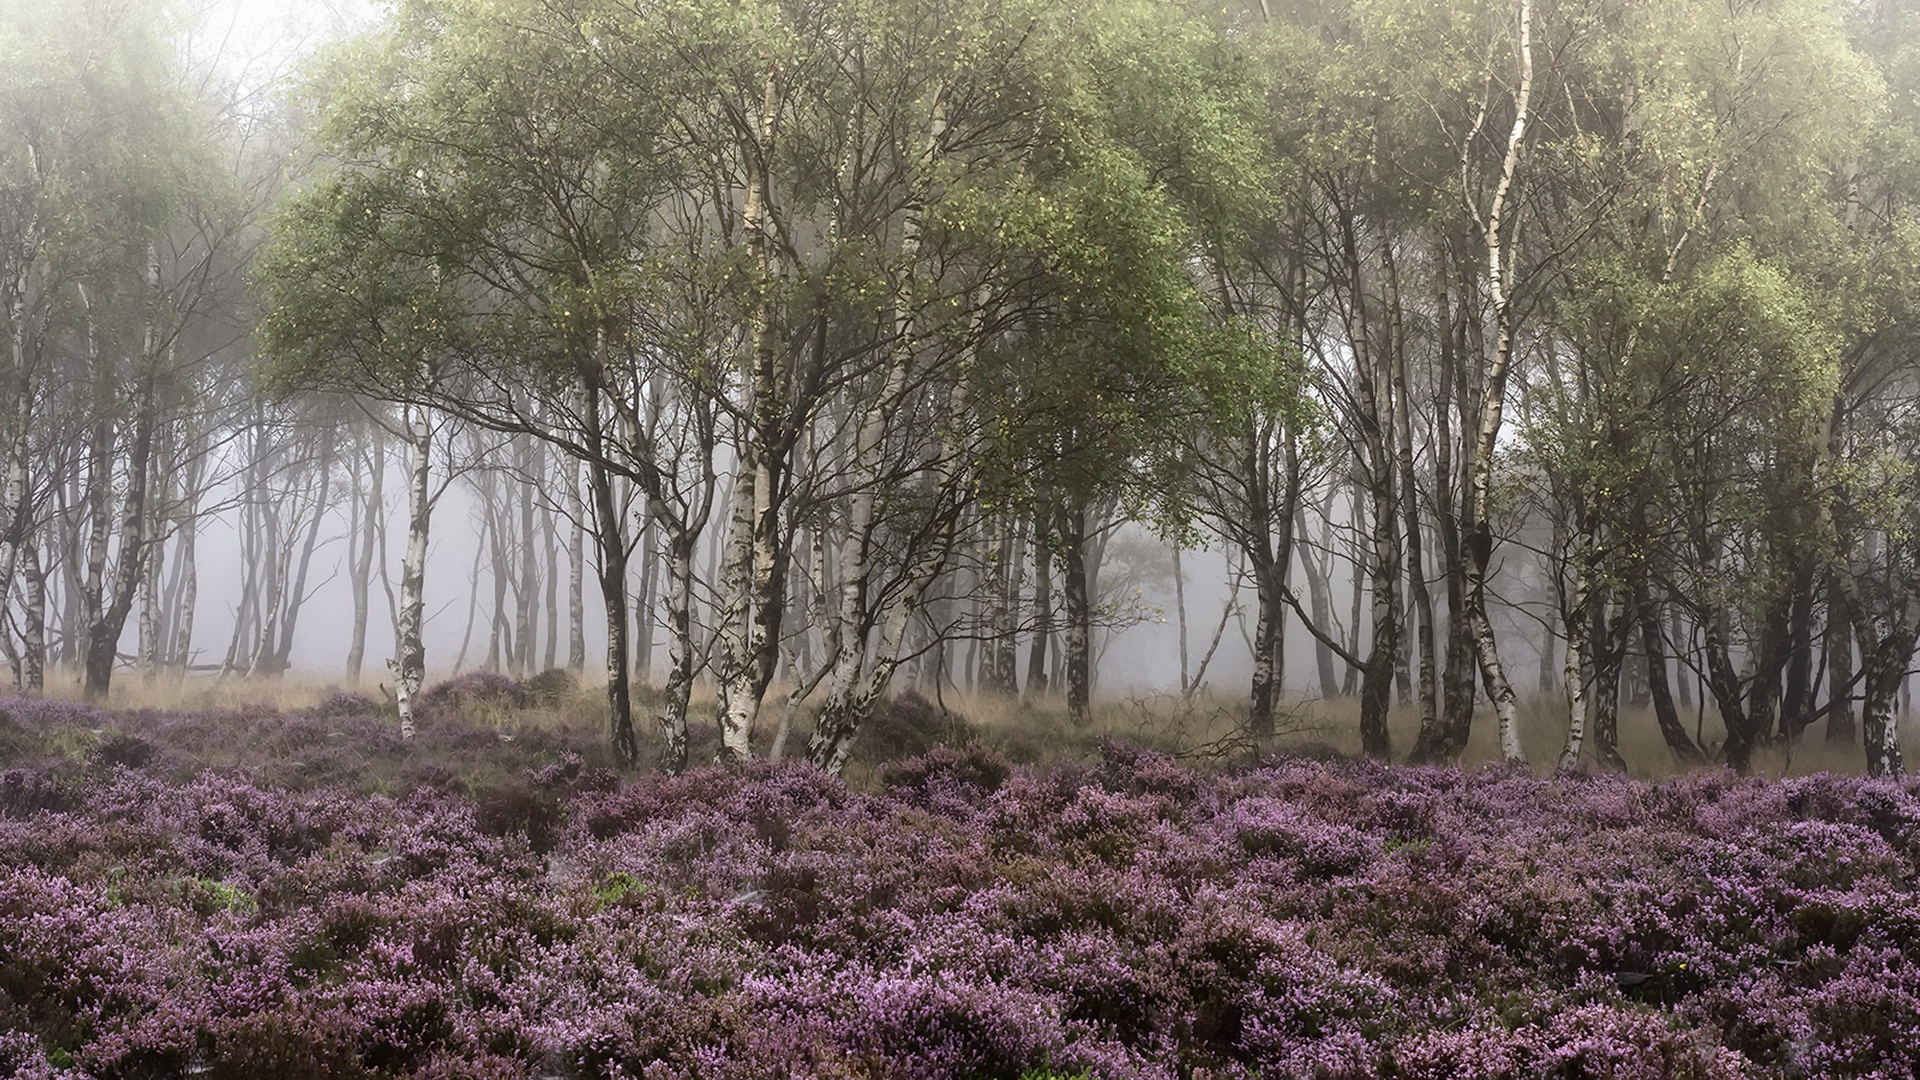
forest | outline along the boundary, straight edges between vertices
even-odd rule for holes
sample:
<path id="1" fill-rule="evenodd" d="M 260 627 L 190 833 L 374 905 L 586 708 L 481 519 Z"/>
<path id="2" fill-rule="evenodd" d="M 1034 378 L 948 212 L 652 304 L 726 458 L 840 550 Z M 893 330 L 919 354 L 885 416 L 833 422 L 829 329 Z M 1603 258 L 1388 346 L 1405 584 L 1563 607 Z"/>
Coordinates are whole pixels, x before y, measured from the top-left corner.
<path id="1" fill-rule="evenodd" d="M 1676 761 L 1749 766 L 1755 747 L 1818 733 L 1862 748 L 1873 775 L 1902 771 L 1898 718 L 1920 623 L 1913 369 L 1915 232 L 1904 199 L 1920 161 L 1913 16 L 1897 3 L 1747 2 L 1227 4 L 881 0 L 858 3 L 405 2 L 272 74 L 211 59 L 183 12 L 134 0 L 10 3 L 4 100 L 0 296 L 8 333 L 0 644 L 23 693 L 64 671 L 103 700 L 117 671 L 274 675 L 288 670 L 319 547 L 353 594 L 346 677 L 368 673 L 367 626 L 383 597 L 396 641 L 388 675 L 403 729 L 425 673 L 423 577 L 469 573 L 469 611 L 491 599 L 484 666 L 520 673 L 586 663 L 603 640 L 610 745 L 632 763 L 650 726 L 665 770 L 684 769 L 696 690 L 710 690 L 723 758 L 797 754 L 834 771 L 889 688 L 946 680 L 986 694 L 1061 693 L 1072 717 L 1088 715 L 1106 543 L 1124 526 L 1225 555 L 1251 664 L 1245 730 L 1266 736 L 1287 698 L 1285 640 L 1311 638 L 1319 694 L 1354 696 L 1366 754 L 1456 761 L 1478 708 L 1508 760 L 1527 760 L 1515 717 L 1525 683 L 1564 697 L 1565 741 L 1532 757 L 1616 767 L 1623 685 Z M 224 644 L 196 637 L 201 538 L 236 537 L 242 591 Z M 427 564 L 436 501 L 455 483 L 482 505 L 472 568 Z M 1397 705 L 1419 710 L 1413 745 L 1392 746 L 1385 717 Z"/>
<path id="2" fill-rule="evenodd" d="M 1897 0 L 0 0 L 0 720 L 0 1075 L 56 1080 L 803 1078 L 955 1080 L 1898 1077 L 1920 1072 L 1920 780 L 1903 769 L 1920 614 L 1920 203 L 1920 9 Z"/>
<path id="3" fill-rule="evenodd" d="M 723 757 L 797 754 L 835 770 L 889 688 L 944 680 L 984 694 L 1058 693 L 1077 720 L 1090 710 L 1095 628 L 1116 611 L 1098 587 L 1107 542 L 1123 527 L 1224 554 L 1251 667 L 1245 729 L 1265 736 L 1291 694 L 1354 695 L 1366 754 L 1455 761 L 1478 708 L 1507 758 L 1617 766 L 1622 686 L 1680 764 L 1715 759 L 1746 770 L 1756 747 L 1816 733 L 1863 747 L 1872 774 L 1902 771 L 1898 721 L 1920 621 L 1916 535 L 1911 187 L 1920 158 L 1913 16 L 1897 3 L 1756 2 L 1195 4 L 897 0 L 845 3 L 405 2 L 278 70 L 221 64 L 181 11 L 133 0 L 8 5 L 8 64 L 0 184 L 0 304 L 7 326 L 0 642 L 22 693 L 68 677 L 102 700 L 116 674 L 286 673 L 319 549 L 351 587 L 348 679 L 381 672 L 366 627 L 383 604 L 392 620 L 391 692 L 404 727 L 425 673 L 423 591 L 435 504 L 452 485 L 482 505 L 468 578 L 493 669 L 580 668 L 603 641 L 610 743 L 630 763 L 648 732 L 667 771 L 684 769 L 696 691 L 711 693 Z M 241 594 L 223 642 L 205 640 L 196 544 L 216 530 L 237 542 Z M 1515 703 L 1536 688 L 1563 697 L 1564 744 L 1522 747 Z M 1313 647 L 1312 673 L 1285 681 L 1287 631 Z M 1417 738 L 1392 746 L 1386 715 L 1417 708 Z M 1195 611 L 1194 657 L 1213 619 Z"/>

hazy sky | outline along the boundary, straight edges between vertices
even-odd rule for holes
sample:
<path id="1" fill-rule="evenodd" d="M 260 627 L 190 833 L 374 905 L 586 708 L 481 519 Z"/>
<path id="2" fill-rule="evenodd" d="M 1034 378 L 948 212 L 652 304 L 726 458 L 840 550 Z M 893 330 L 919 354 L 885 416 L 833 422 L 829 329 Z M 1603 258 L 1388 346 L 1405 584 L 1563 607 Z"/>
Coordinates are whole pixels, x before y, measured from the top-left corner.
<path id="1" fill-rule="evenodd" d="M 285 77 L 299 58 L 325 42 L 371 24 L 384 6 L 369 0 L 188 0 L 181 6 L 188 28 L 184 44 L 192 64 L 213 64 L 251 84 L 269 84 Z"/>

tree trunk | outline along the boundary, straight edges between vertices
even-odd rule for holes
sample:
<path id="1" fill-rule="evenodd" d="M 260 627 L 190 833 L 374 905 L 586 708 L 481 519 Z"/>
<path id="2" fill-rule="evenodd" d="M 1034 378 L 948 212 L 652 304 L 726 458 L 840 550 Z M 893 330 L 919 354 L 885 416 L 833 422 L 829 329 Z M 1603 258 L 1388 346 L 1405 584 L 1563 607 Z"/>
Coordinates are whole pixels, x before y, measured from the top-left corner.
<path id="1" fill-rule="evenodd" d="M 770 70 L 765 76 L 762 106 L 743 147 L 747 178 L 740 221 L 754 280 L 755 308 L 751 316 L 750 370 L 743 384 L 748 394 L 736 443 L 734 484 L 724 563 L 720 573 L 719 652 L 719 719 L 723 758 L 739 761 L 752 757 L 752 734 L 772 665 L 768 646 L 778 647 L 771 607 L 785 601 L 779 586 L 779 554 L 774 545 L 775 467 L 771 438 L 782 406 L 783 370 L 772 310 L 774 246 L 770 168 L 781 98 L 779 73 Z"/>
<path id="2" fill-rule="evenodd" d="M 1489 303 L 1494 317 L 1495 343 L 1486 372 L 1469 478 L 1468 514 L 1463 524 L 1466 579 L 1464 615 L 1480 661 L 1482 680 L 1498 720 L 1502 755 L 1509 763 L 1524 764 L 1527 760 L 1519 739 L 1516 697 L 1503 666 L 1487 608 L 1485 587 L 1493 550 L 1491 511 L 1494 457 L 1502 424 L 1506 387 L 1514 356 L 1516 328 L 1510 274 L 1516 261 L 1506 229 L 1507 200 L 1515 181 L 1531 121 L 1530 100 L 1534 78 L 1531 42 L 1533 0 L 1521 0 L 1519 19 L 1519 76 L 1515 91 L 1515 110 L 1499 180 L 1482 228 L 1487 259 Z"/>
<path id="3" fill-rule="evenodd" d="M 290 588 L 287 592 L 281 619 L 279 642 L 272 659 L 271 674 L 282 675 L 290 666 L 296 628 L 306 597 L 306 586 L 312 559 L 330 502 L 332 470 L 336 447 L 336 429 L 329 424 L 324 433 L 316 483 L 317 487 L 311 519 Z"/>
<path id="4" fill-rule="evenodd" d="M 1382 317 L 1376 326 L 1369 308 L 1366 277 L 1350 215 L 1343 215 L 1345 248 L 1352 291 L 1347 324 L 1355 363 L 1358 403 L 1356 456 L 1364 454 L 1364 464 L 1355 469 L 1367 496 L 1371 534 L 1368 559 L 1371 633 L 1360 698 L 1360 728 L 1363 750 L 1369 757 L 1386 758 L 1391 752 L 1387 718 L 1401 662 L 1402 609 L 1399 591 L 1402 565 L 1396 478 L 1397 459 L 1391 440 L 1396 411 L 1392 396 L 1398 329 L 1398 295 L 1390 244 L 1382 243 Z"/>
<path id="5" fill-rule="evenodd" d="M 1466 631 L 1464 558 L 1461 547 L 1451 417 L 1460 361 L 1466 350 L 1467 321 L 1465 305 L 1453 305 L 1445 270 L 1435 274 L 1440 346 L 1435 412 L 1435 512 L 1448 615 L 1446 659 L 1441 677 L 1440 715 L 1432 725 L 1423 724 L 1410 759 L 1417 763 L 1452 762 L 1463 752 L 1470 732 L 1475 696 L 1470 655 L 1473 646 Z"/>
<path id="6" fill-rule="evenodd" d="M 528 435 L 516 435 L 516 471 L 519 475 L 517 539 L 518 570 L 515 594 L 515 625 L 516 633 L 514 667 L 523 676 L 534 672 L 538 634 L 539 569 L 536 544 L 535 486 L 540 456 L 534 439 Z"/>
<path id="7" fill-rule="evenodd" d="M 22 658 L 22 690 L 28 697 L 39 697 L 44 690 L 47 649 L 46 636 L 46 575 L 41 563 L 38 546 L 29 538 L 22 543 L 20 562 L 25 571 L 25 593 Z"/>
<path id="8" fill-rule="evenodd" d="M 660 766 L 671 775 L 684 771 L 688 763 L 688 715 L 696 655 L 692 616 L 693 558 L 698 536 L 690 531 L 683 530 L 669 538 L 667 546 L 666 620 L 669 632 L 669 665 L 664 689 L 660 725 L 664 743 Z"/>
<path id="9" fill-rule="evenodd" d="M 995 692 L 1006 695 L 1015 695 L 1019 692 L 1017 633 L 1017 616 L 1019 599 L 1022 591 L 1027 539 L 1023 521 L 1015 517 L 1008 525 L 1009 534 L 1003 546 L 1002 571 L 999 584 L 1001 592 L 996 601 L 999 605 L 1000 619 L 994 630 L 989 654 L 994 670 Z"/>
<path id="10" fill-rule="evenodd" d="M 192 660 L 192 638 L 197 610 L 198 584 L 196 549 L 198 517 L 189 514 L 181 523 L 175 563 L 180 579 L 180 594 L 176 609 L 176 621 L 168 647 L 170 660 L 179 674 L 183 677 Z"/>
<path id="11" fill-rule="evenodd" d="M 1681 605 L 1674 604 L 1669 607 L 1668 615 L 1669 641 L 1673 643 L 1676 657 L 1684 658 L 1691 650 L 1692 632 L 1684 626 Z M 1694 687 L 1697 677 L 1689 678 L 1687 669 L 1682 665 L 1676 665 L 1676 698 L 1680 708 L 1692 708 L 1694 704 Z M 1701 745 L 1696 741 L 1695 746 Z"/>
<path id="12" fill-rule="evenodd" d="M 33 395 L 27 367 L 26 321 L 24 294 L 18 281 L 7 283 L 10 297 L 7 305 L 14 378 L 9 386 L 14 398 L 10 419 L 11 433 L 6 445 L 5 482 L 0 487 L 0 514 L 5 527 L 0 529 L 0 612 L 5 612 L 22 548 L 27 542 L 30 515 L 28 475 L 33 415 Z"/>
<path id="13" fill-rule="evenodd" d="M 497 504 L 497 478 L 491 468 L 483 466 L 474 471 L 480 491 L 482 528 L 492 595 L 492 608 L 489 621 L 488 646 L 484 666 L 488 670 L 505 671 L 510 650 L 506 639 L 510 632 L 505 618 L 506 598 L 510 568 L 503 532 L 502 515 Z"/>
<path id="14" fill-rule="evenodd" d="M 1777 729 L 1783 729 L 1788 722 L 1783 713 L 1782 677 L 1791 660 L 1792 613 L 1793 599 L 1790 593 L 1780 593 L 1770 600 L 1749 694 L 1749 721 L 1756 744 L 1770 739 Z"/>
<path id="15" fill-rule="evenodd" d="M 121 536 L 111 595 L 87 630 L 87 649 L 84 691 L 89 700 L 105 700 L 117 658 L 118 640 L 132 608 L 144 571 L 148 543 L 146 503 L 149 488 L 156 417 L 155 382 L 151 367 L 156 358 L 148 357 L 148 367 L 136 391 L 133 445 L 128 460 Z"/>
<path id="16" fill-rule="evenodd" d="M 1400 498 L 1413 620 L 1417 623 L 1414 666 L 1417 676 L 1420 729 L 1423 735 L 1438 723 L 1438 690 L 1435 657 L 1434 606 L 1427 579 L 1417 476 L 1414 463 L 1409 395 L 1407 385 L 1407 349 L 1396 348 L 1392 368 L 1395 436 L 1400 484 Z M 1390 258 L 1387 266 L 1390 277 L 1398 272 Z"/>
<path id="17" fill-rule="evenodd" d="M 1588 720 L 1588 707 L 1585 692 L 1588 681 L 1588 645 L 1590 589 L 1588 548 L 1592 541 L 1583 521 L 1575 539 L 1576 548 L 1568 560 L 1572 578 L 1561 606 L 1566 645 L 1563 683 L 1567 700 L 1568 734 L 1557 765 L 1563 770 L 1576 768 L 1583 752 Z"/>
<path id="18" fill-rule="evenodd" d="M 1053 633 L 1053 569 L 1054 547 L 1041 522 L 1036 518 L 1035 524 L 1034 563 L 1035 570 L 1033 635 L 1030 645 L 1025 697 L 1030 700 L 1044 696 L 1050 688 L 1047 657 Z"/>
<path id="19" fill-rule="evenodd" d="M 544 601 L 546 621 L 546 642 L 542 665 L 543 670 L 554 670 L 558 665 L 558 649 L 562 626 L 559 618 L 558 595 L 559 590 L 558 539 L 555 515 L 550 504 L 542 508 L 542 534 L 545 559 L 544 578 Z M 543 475 L 543 482 L 550 478 Z"/>
<path id="20" fill-rule="evenodd" d="M 259 672 L 269 661 L 279 614 L 282 605 L 291 555 L 287 548 L 281 527 L 280 504 L 281 494 L 262 491 L 260 507 L 263 535 L 260 543 L 261 561 L 267 584 L 265 588 L 256 592 L 255 602 L 258 613 L 255 640 L 247 655 L 245 674 L 251 676 Z"/>
<path id="21" fill-rule="evenodd" d="M 1863 625 L 1860 642 L 1866 665 L 1862 723 L 1869 776 L 1898 777 L 1905 772 L 1898 731 L 1897 698 L 1906 679 L 1907 667 L 1915 651 L 1916 629 L 1920 622 L 1909 613 L 1908 619 L 1875 640 Z"/>
<path id="22" fill-rule="evenodd" d="M 161 648 L 160 641 L 163 620 L 161 580 L 164 549 L 157 520 L 147 525 L 148 535 L 155 538 L 149 547 L 138 600 L 140 611 L 138 630 L 137 664 L 145 681 L 153 681 L 159 673 Z"/>
<path id="23" fill-rule="evenodd" d="M 1330 627 L 1331 612 L 1330 583 L 1316 552 L 1309 545 L 1303 510 L 1296 518 L 1296 543 L 1300 548 L 1298 559 L 1307 581 L 1310 613 L 1315 626 Z M 1328 700 L 1341 696 L 1333 651 L 1326 643 L 1316 638 L 1314 647 L 1320 697 Z"/>
<path id="24" fill-rule="evenodd" d="M 1086 511 L 1084 503 L 1075 497 L 1062 511 L 1059 524 L 1055 531 L 1062 560 L 1064 612 L 1064 670 L 1069 718 L 1074 725 L 1083 727 L 1090 723 L 1091 672 L 1090 667 L 1091 612 L 1086 554 Z"/>
<path id="25" fill-rule="evenodd" d="M 602 593 L 607 636 L 606 664 L 610 743 L 617 759 L 629 767 L 638 759 L 639 748 L 632 717 L 626 584 L 628 568 L 623 516 L 616 504 L 605 449 L 605 423 L 602 400 L 607 343 L 606 327 L 600 329 L 595 355 L 582 363 L 581 379 L 587 449 L 587 478 L 593 515 L 597 560 L 596 570 Z"/>
<path id="26" fill-rule="evenodd" d="M 1174 588 L 1180 687 L 1183 697 L 1190 695 L 1195 688 L 1190 678 L 1188 617 L 1185 593 L 1185 579 L 1182 555 L 1182 543 L 1176 538 L 1170 545 Z M 1254 715 L 1257 721 L 1259 697 L 1258 690 L 1260 680 L 1258 656 L 1256 652 L 1254 680 Z"/>
<path id="27" fill-rule="evenodd" d="M 1383 480 L 1374 492 L 1371 599 L 1372 638 L 1360 694 L 1360 728 L 1363 752 L 1372 758 L 1387 758 L 1392 754 L 1387 719 L 1400 653 L 1399 550 L 1390 480 Z M 1379 464 L 1388 469 L 1383 456 Z"/>
<path id="28" fill-rule="evenodd" d="M 917 192 L 904 208 L 893 308 L 893 332 L 880 387 L 865 409 L 856 433 L 850 462 L 853 482 L 838 562 L 841 585 L 833 662 L 826 693 L 808 747 L 808 759 L 836 775 L 843 769 L 855 739 L 896 668 L 907 628 L 923 593 L 943 568 L 958 523 L 958 506 L 948 513 L 918 554 L 908 556 L 903 593 L 882 606 L 875 603 L 870 562 L 876 527 L 877 494 L 885 464 L 887 437 L 907 395 L 916 349 L 916 288 L 924 209 Z M 939 149 L 947 127 L 944 87 L 935 94 L 925 136 L 924 160 L 930 162 Z M 961 455 L 949 445 L 939 459 L 947 463 L 928 470 L 936 480 L 935 498 L 946 499 Z M 951 407 L 964 410 L 964 387 L 954 389 Z M 999 573 L 1016 581 L 1004 548 Z M 1002 610 L 1012 608 L 1003 598 Z"/>
<path id="29" fill-rule="evenodd" d="M 1351 492 L 1354 514 L 1351 524 L 1355 533 L 1349 570 L 1351 593 L 1347 624 L 1348 629 L 1347 652 L 1356 655 L 1360 652 L 1362 637 L 1361 616 L 1367 596 L 1366 581 L 1374 564 L 1373 545 L 1375 536 L 1367 526 L 1371 506 L 1361 498 L 1361 485 L 1355 483 Z M 1359 693 L 1367 665 L 1349 665 L 1342 679 L 1342 696 L 1353 697 Z"/>
<path id="30" fill-rule="evenodd" d="M 1828 586 L 1828 619 L 1824 650 L 1830 699 L 1825 738 L 1829 744 L 1841 745 L 1852 744 L 1860 737 L 1853 712 L 1854 644 L 1851 612 L 1845 590 L 1836 581 Z"/>
<path id="31" fill-rule="evenodd" d="M 405 417 L 409 455 L 408 486 L 409 514 L 408 539 L 402 563 L 400 608 L 396 637 L 396 658 L 389 665 L 395 677 L 394 693 L 403 741 L 414 737 L 413 707 L 424 680 L 425 660 L 423 633 L 424 595 L 424 575 L 433 505 L 430 481 L 430 464 L 433 429 L 424 410 L 416 407 Z"/>
<path id="32" fill-rule="evenodd" d="M 587 511 L 579 496 L 580 478 L 576 475 L 570 478 L 569 497 L 571 531 L 568 552 L 569 566 L 568 583 L 568 669 L 577 672 L 583 671 L 585 665 L 584 602 L 585 531 L 582 520 Z"/>
<path id="33" fill-rule="evenodd" d="M 384 501 L 384 468 L 386 459 L 383 430 L 378 423 L 369 425 L 372 450 L 364 495 L 356 468 L 354 496 L 358 506 L 360 533 L 355 537 L 358 546 L 353 558 L 349 575 L 352 588 L 353 611 L 350 645 L 346 663 L 349 679 L 358 682 L 361 676 L 365 653 L 370 594 L 376 545 L 383 540 L 383 516 L 378 512 Z"/>
<path id="34" fill-rule="evenodd" d="M 1624 610 L 1615 614 L 1607 597 L 1601 594 L 1593 606 L 1593 631 L 1588 644 L 1593 653 L 1593 713 L 1594 755 L 1604 767 L 1617 772 L 1627 772 L 1627 766 L 1618 749 L 1619 690 L 1632 622 L 1630 614 Z"/>
<path id="35" fill-rule="evenodd" d="M 1754 746 L 1754 733 L 1748 722 L 1740 681 L 1729 656 L 1725 632 L 1718 617 L 1711 616 L 1703 620 L 1704 646 L 1708 685 L 1717 705 L 1726 730 L 1726 742 L 1722 751 L 1728 763 L 1742 776 L 1751 772 L 1751 753 Z"/>
<path id="36" fill-rule="evenodd" d="M 1779 721 L 1779 732 L 1782 739 L 1797 740 L 1813 718 L 1813 627 L 1815 612 L 1815 592 L 1818 582 L 1818 567 L 1810 556 L 1796 575 L 1790 611 L 1785 686 Z"/>
<path id="37" fill-rule="evenodd" d="M 642 685 L 650 685 L 653 677 L 653 622 L 659 572 L 660 554 L 656 549 L 656 538 L 664 524 L 651 511 L 642 526 L 639 548 L 641 568 L 638 586 L 633 605 L 635 613 L 634 664 L 635 673 Z"/>
<path id="38" fill-rule="evenodd" d="M 1276 734 L 1276 702 L 1279 695 L 1278 672 L 1286 606 L 1284 581 L 1286 561 L 1269 559 L 1253 564 L 1252 571 L 1255 580 L 1257 613 L 1253 641 L 1251 699 L 1249 734 L 1256 739 L 1268 739 Z"/>
<path id="39" fill-rule="evenodd" d="M 1645 580 L 1635 580 L 1633 587 L 1633 597 L 1641 633 L 1642 648 L 1646 659 L 1649 690 L 1659 729 L 1665 742 L 1677 761 L 1685 765 L 1702 765 L 1706 757 L 1682 727 L 1669 680 L 1663 621 Z"/>

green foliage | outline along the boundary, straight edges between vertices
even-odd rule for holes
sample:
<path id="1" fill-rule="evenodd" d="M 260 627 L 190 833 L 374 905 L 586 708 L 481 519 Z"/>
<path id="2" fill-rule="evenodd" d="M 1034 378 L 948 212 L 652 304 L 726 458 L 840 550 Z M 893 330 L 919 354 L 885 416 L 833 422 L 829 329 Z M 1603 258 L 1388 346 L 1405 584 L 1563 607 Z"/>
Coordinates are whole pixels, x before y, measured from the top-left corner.
<path id="1" fill-rule="evenodd" d="M 591 894 L 597 909 L 621 904 L 631 897 L 637 899 L 648 894 L 649 886 L 631 873 L 624 871 L 616 871 L 594 886 Z"/>

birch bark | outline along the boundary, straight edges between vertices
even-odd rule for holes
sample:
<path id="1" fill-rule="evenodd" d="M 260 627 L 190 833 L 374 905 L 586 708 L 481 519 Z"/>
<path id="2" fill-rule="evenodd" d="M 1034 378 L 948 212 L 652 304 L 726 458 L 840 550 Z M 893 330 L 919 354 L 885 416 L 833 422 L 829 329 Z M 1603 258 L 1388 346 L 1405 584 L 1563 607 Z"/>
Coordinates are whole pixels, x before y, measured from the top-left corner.
<path id="1" fill-rule="evenodd" d="M 1028 672 L 1023 694 L 1029 701 L 1048 694 L 1050 682 L 1047 670 L 1047 657 L 1053 635 L 1053 574 L 1054 548 L 1043 522 L 1035 518 L 1034 567 L 1035 571 L 1033 633 L 1029 649 Z"/>
<path id="2" fill-rule="evenodd" d="M 952 518 L 910 563 L 902 591 L 881 613 L 874 610 L 869 562 L 876 526 L 876 500 L 881 479 L 885 441 L 905 398 L 919 349 L 916 305 L 927 169 L 936 160 L 947 129 L 945 87 L 936 89 L 917 165 L 921 166 L 903 216 L 893 307 L 893 329 L 883 381 L 865 411 L 856 435 L 850 467 L 852 489 L 838 562 L 841 583 L 832 668 L 827 693 L 808 747 L 808 759 L 836 774 L 842 769 L 860 728 L 897 667 L 906 627 L 923 591 L 944 564 L 952 536 Z M 931 471 L 938 480 L 935 498 L 944 498 L 960 455 L 949 450 Z M 964 404 L 964 390 L 954 390 L 954 405 Z M 878 641 L 868 641 L 876 626 L 880 631 Z"/>
<path id="3" fill-rule="evenodd" d="M 411 741 L 415 732 L 413 711 L 424 677 L 425 656 L 423 635 L 424 579 L 432 509 L 430 471 L 433 430 L 424 408 L 410 406 L 404 419 L 409 457 L 408 478 L 409 523 L 407 544 L 402 562 L 399 616 L 396 629 L 396 655 L 389 665 L 395 677 L 394 697 L 398 708 L 401 738 Z"/>
<path id="4" fill-rule="evenodd" d="M 354 538 L 357 545 L 349 573 L 353 607 L 349 649 L 346 661 L 348 678 L 357 682 L 360 678 L 365 652 L 371 583 L 376 543 L 380 538 L 375 509 L 384 499 L 383 480 L 386 459 L 382 427 L 377 424 L 368 425 L 371 442 L 364 492 L 359 469 L 355 470 L 353 495 L 356 501 L 358 531 Z"/>
<path id="5" fill-rule="evenodd" d="M 1438 691 L 1435 658 L 1434 607 L 1426 575 L 1418 480 L 1415 468 L 1408 377 L 1409 357 L 1397 327 L 1393 336 L 1397 345 L 1390 360 L 1391 394 L 1407 572 L 1417 637 L 1415 644 L 1419 710 L 1422 733 L 1436 726 L 1438 718 Z M 1399 299 L 1398 266 L 1390 244 L 1383 244 L 1383 265 L 1390 297 L 1389 310 L 1398 324 Z"/>
<path id="6" fill-rule="evenodd" d="M 117 658 L 117 642 L 136 598 L 143 575 L 149 539 L 147 501 L 151 480 L 153 447 L 158 408 L 155 366 L 159 360 L 151 324 L 142 369 L 135 386 L 133 436 L 126 467 L 120 538 L 113 577 L 107 595 L 90 593 L 90 619 L 86 628 L 86 647 L 83 691 L 90 700 L 106 699 Z M 157 291 L 158 264 L 149 264 L 149 286 Z M 98 530 L 94 558 L 104 558 L 105 542 Z M 105 505 L 103 489 L 96 487 L 96 500 L 104 524 Z M 101 585 L 99 564 L 90 563 L 90 580 Z"/>
<path id="7" fill-rule="evenodd" d="M 1525 754 L 1519 738 L 1516 695 L 1508 679 L 1487 610 L 1486 583 L 1494 541 L 1490 522 L 1494 457 L 1502 425 L 1506 388 L 1516 348 L 1515 311 L 1511 275 L 1516 262 L 1506 216 L 1532 119 L 1531 100 L 1534 73 L 1532 39 L 1533 0 L 1520 0 L 1518 45 L 1519 71 L 1514 97 L 1515 113 L 1494 195 L 1482 225 L 1485 244 L 1487 284 L 1494 325 L 1494 348 L 1486 368 L 1469 481 L 1470 495 L 1464 522 L 1465 618 L 1478 655 L 1483 683 L 1496 712 L 1502 756 L 1510 763 L 1525 763 Z"/>
<path id="8" fill-rule="evenodd" d="M 752 757 L 752 736 L 767 676 L 763 659 L 768 637 L 767 606 L 780 600 L 773 591 L 776 555 L 773 546 L 771 448 L 768 444 L 782 383 L 773 309 L 774 267 L 770 170 L 782 97 L 778 67 L 770 67 L 764 79 L 761 109 L 744 149 L 746 184 L 741 221 L 754 280 L 750 366 L 735 448 L 735 465 L 725 553 L 718 584 L 720 596 L 717 633 L 721 653 L 718 678 L 722 758 L 741 762 Z"/>
<path id="9" fill-rule="evenodd" d="M 1877 638 L 1862 623 L 1860 642 L 1865 659 L 1865 683 L 1861 719 L 1869 775 L 1877 777 L 1898 777 L 1904 774 L 1904 762 L 1899 737 L 1897 699 L 1906 678 L 1909 662 L 1915 651 L 1916 631 L 1920 631 L 1920 611 L 1916 601 L 1910 600 L 1901 618 Z"/>
<path id="10" fill-rule="evenodd" d="M 46 574 L 41 565 L 38 546 L 29 538 L 22 544 L 25 583 L 22 661 L 22 690 L 29 697 L 38 697 L 44 690 L 47 649 L 46 634 Z"/>
<path id="11" fill-rule="evenodd" d="M 1566 643 L 1563 676 L 1568 718 L 1568 733 L 1557 766 L 1562 770 L 1575 769 L 1583 752 L 1589 712 L 1585 694 L 1589 679 L 1588 663 L 1588 608 L 1590 596 L 1589 570 L 1591 539 L 1583 521 L 1576 530 L 1575 549 L 1569 560 L 1572 578 L 1561 606 Z"/>

